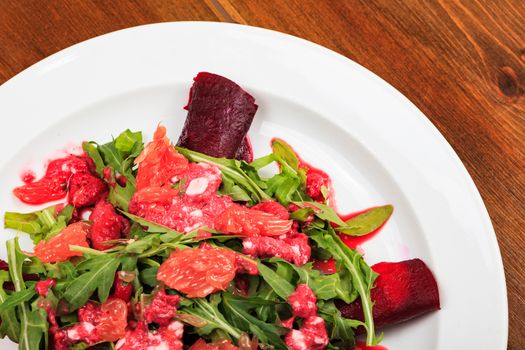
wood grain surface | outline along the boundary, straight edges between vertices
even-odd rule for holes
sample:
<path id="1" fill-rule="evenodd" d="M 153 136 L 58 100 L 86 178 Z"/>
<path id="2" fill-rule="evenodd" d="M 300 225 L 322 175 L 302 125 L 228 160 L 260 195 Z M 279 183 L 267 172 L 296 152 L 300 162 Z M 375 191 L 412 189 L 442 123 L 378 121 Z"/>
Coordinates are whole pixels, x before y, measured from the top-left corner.
<path id="1" fill-rule="evenodd" d="M 189 20 L 226 21 L 253 25 L 285 32 L 313 41 L 349 57 L 382 77 L 415 103 L 446 137 L 466 166 L 481 193 L 493 221 L 504 261 L 508 291 L 510 327 L 508 349 L 525 350 L 525 221 L 525 23 L 525 0 L 454 1 L 384 0 L 380 1 L 334 0 L 329 1 L 311 0 L 266 1 L 246 0 L 206 0 L 200 1 L 160 0 L 112 1 L 86 0 L 53 1 L 39 0 L 0 1 L 0 83 L 47 56 L 85 39 L 126 27 L 155 22 Z"/>

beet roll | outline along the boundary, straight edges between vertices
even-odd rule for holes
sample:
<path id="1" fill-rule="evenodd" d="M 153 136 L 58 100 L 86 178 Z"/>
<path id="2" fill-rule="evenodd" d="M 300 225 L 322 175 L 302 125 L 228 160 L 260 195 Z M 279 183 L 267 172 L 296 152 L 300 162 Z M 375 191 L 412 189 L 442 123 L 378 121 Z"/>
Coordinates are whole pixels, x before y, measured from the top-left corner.
<path id="1" fill-rule="evenodd" d="M 237 156 L 247 157 L 247 145 L 244 140 L 258 107 L 255 103 L 255 99 L 238 85 L 231 80 L 215 74 L 204 72 L 200 72 L 194 79 L 194 83 L 190 90 L 189 102 L 187 106 L 188 114 L 177 145 L 183 147 L 215 157 L 233 158 Z"/>
<path id="2" fill-rule="evenodd" d="M 402 322 L 436 310 L 440 309 L 440 304 L 437 284 L 432 273 L 423 261 L 418 258 L 399 262 L 383 262 L 373 265 L 372 269 L 379 274 L 375 282 L 375 286 L 371 291 L 371 298 L 374 303 L 373 316 L 376 329 Z M 358 300 L 350 304 L 342 302 L 336 304 L 344 317 L 360 320 L 364 320 L 361 302 Z M 365 329 L 358 329 L 357 333 L 361 334 Z"/>

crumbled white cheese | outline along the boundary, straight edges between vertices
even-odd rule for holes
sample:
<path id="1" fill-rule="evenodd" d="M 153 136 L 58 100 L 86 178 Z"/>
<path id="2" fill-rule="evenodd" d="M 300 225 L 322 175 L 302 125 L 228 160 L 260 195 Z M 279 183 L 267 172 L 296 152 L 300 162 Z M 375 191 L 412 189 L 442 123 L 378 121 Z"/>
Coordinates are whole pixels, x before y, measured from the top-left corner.
<path id="1" fill-rule="evenodd" d="M 202 194 L 206 190 L 209 183 L 208 179 L 204 177 L 200 177 L 192 180 L 191 180 L 186 189 L 185 194 L 189 196 L 192 196 Z"/>

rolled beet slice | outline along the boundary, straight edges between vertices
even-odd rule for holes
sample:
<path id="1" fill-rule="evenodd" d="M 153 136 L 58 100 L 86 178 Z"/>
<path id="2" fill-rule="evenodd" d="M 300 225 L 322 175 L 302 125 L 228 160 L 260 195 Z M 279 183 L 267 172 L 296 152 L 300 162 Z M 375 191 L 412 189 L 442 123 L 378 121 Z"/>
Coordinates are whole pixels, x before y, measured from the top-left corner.
<path id="1" fill-rule="evenodd" d="M 403 322 L 430 312 L 440 309 L 440 304 L 437 284 L 431 271 L 421 259 L 412 259 L 399 262 L 383 262 L 376 264 L 371 267 L 379 275 L 375 282 L 375 286 L 371 291 L 371 298 L 374 303 L 373 316 L 376 328 L 381 328 Z M 360 320 L 364 320 L 361 303 L 359 300 L 350 304 L 339 302 L 337 306 L 344 317 Z M 362 333 L 364 329 L 358 329 L 358 333 Z"/>
<path id="2" fill-rule="evenodd" d="M 215 157 L 221 157 L 234 158 L 242 144 L 256 112 L 258 107 L 255 103 L 255 99 L 234 82 L 224 77 L 212 73 L 200 72 L 194 79 L 194 83 L 190 90 L 189 102 L 187 106 L 188 114 L 177 145 Z"/>

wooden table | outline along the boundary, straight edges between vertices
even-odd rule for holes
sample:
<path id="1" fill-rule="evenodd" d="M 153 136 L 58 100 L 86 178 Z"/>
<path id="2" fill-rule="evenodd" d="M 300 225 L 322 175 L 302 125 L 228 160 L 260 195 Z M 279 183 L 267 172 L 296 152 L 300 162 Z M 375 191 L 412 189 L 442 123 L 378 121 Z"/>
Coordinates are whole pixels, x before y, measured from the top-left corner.
<path id="1" fill-rule="evenodd" d="M 93 0 L 48 1 L 44 0 L 22 0 L 18 1 L 2 1 L 0 16 L 0 83 L 47 56 L 78 42 L 115 30 L 147 23 L 166 21 L 197 20 L 236 22 L 278 30 L 313 41 L 349 57 L 382 77 L 415 103 L 443 134 L 459 155 L 479 188 L 495 227 L 505 266 L 509 300 L 510 331 L 508 349 L 525 349 L 525 231 L 525 187 L 525 2 L 521 0 L 484 1 L 483 5 L 473 0 L 457 1 L 421 1 L 415 0 L 351 1 L 289 0 L 285 1 L 227 0 L 182 1 L 174 0 L 101 1 Z"/>

